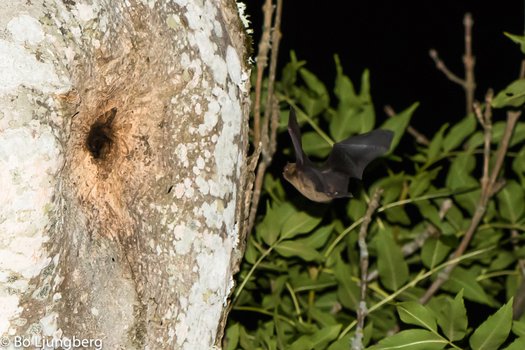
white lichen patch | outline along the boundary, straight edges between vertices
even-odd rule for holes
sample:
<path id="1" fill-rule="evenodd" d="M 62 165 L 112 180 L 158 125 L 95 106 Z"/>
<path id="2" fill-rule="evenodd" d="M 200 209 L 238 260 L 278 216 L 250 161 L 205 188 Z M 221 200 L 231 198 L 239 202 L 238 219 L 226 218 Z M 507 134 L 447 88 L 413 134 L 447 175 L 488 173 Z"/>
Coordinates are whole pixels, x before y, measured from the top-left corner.
<path id="1" fill-rule="evenodd" d="M 23 84 L 27 87 L 34 87 L 46 93 L 56 92 L 58 88 L 63 86 L 55 72 L 54 68 L 52 64 L 38 61 L 35 56 L 20 45 L 11 43 L 4 40 L 0 40 L 0 76 L 2 77 L 0 85 L 0 93 L 12 90 Z"/>
<path id="2" fill-rule="evenodd" d="M 181 224 L 177 225 L 173 231 L 174 239 L 173 243 L 175 250 L 178 255 L 183 255 L 188 254 L 190 250 L 193 242 L 196 238 L 196 233 L 187 226 Z"/>
<path id="3" fill-rule="evenodd" d="M 188 32 L 188 41 L 191 46 L 198 49 L 202 62 L 210 69 L 216 83 L 223 85 L 226 83 L 227 71 L 226 63 L 223 57 L 219 54 L 217 45 L 212 41 L 213 35 L 220 37 L 222 34 L 222 28 L 219 28 L 220 25 L 216 18 L 217 14 L 216 4 L 212 2 L 206 1 L 204 3 L 196 1 L 195 2 L 177 1 L 178 4 L 186 8 L 185 16 L 189 27 L 192 31 Z"/>
<path id="4" fill-rule="evenodd" d="M 54 176 L 62 162 L 59 151 L 59 146 L 51 132 L 51 129 L 47 126 L 34 123 L 31 128 L 8 129 L 0 133 L 0 186 L 2 193 L 0 197 L 0 231 L 2 235 L 0 250 L 6 250 L 0 257 L 0 268 L 6 268 L 19 273 L 27 278 L 34 277 L 49 260 L 42 258 L 38 258 L 41 246 L 46 240 L 43 236 L 43 229 L 48 224 L 54 183 Z"/>
<path id="5" fill-rule="evenodd" d="M 11 279 L 2 284 L 0 291 L 0 307 L 2 314 L 0 321 L 0 334 L 6 331 L 9 319 L 14 319 L 19 311 L 17 297 L 26 291 L 29 279 L 38 275 L 52 259 L 45 256 L 42 247 L 47 240 L 46 227 L 51 222 L 49 218 L 53 210 L 52 199 L 56 180 L 55 176 L 62 163 L 59 144 L 53 135 L 50 127 L 34 120 L 19 127 L 13 127 L 0 131 L 0 187 L 2 191 L 0 198 L 0 274 L 5 275 L 17 276 L 16 280 Z M 19 119 L 20 114 L 13 114 L 6 108 L 5 120 Z M 4 288 L 8 288 L 17 294 L 6 296 Z"/>
<path id="6" fill-rule="evenodd" d="M 220 109 L 220 104 L 215 100 L 211 100 L 208 104 L 208 108 L 204 115 L 204 123 L 199 125 L 199 133 L 202 137 L 206 135 L 217 125 Z"/>
<path id="7" fill-rule="evenodd" d="M 241 65 L 238 54 L 233 47 L 229 45 L 226 51 L 226 60 L 228 71 L 229 76 L 232 81 L 239 86 L 242 84 L 241 77 Z"/>
<path id="8" fill-rule="evenodd" d="M 185 144 L 180 144 L 176 146 L 175 153 L 179 159 L 180 164 L 184 165 L 184 167 L 188 167 L 189 165 L 188 157 L 187 156 L 188 150 Z"/>
<path id="9" fill-rule="evenodd" d="M 250 27 L 250 21 L 247 14 L 246 13 L 246 4 L 240 1 L 237 1 L 236 3 L 239 15 L 240 18 L 245 28 L 247 33 L 253 33 L 253 31 Z"/>
<path id="10" fill-rule="evenodd" d="M 209 183 L 201 176 L 197 176 L 195 180 L 195 182 L 199 190 L 199 191 L 202 195 L 206 195 L 209 193 L 210 189 Z"/>
<path id="11" fill-rule="evenodd" d="M 235 174 L 235 170 L 239 167 L 238 160 L 239 149 L 236 145 L 235 139 L 240 136 L 241 126 L 238 120 L 242 120 L 242 113 L 240 105 L 236 95 L 235 88 L 232 84 L 229 84 L 229 95 L 224 91 L 218 99 L 221 106 L 221 111 L 222 129 L 219 134 L 214 153 L 214 158 L 221 161 L 220 166 L 217 166 L 218 181 L 221 182 Z"/>
<path id="12" fill-rule="evenodd" d="M 42 334 L 45 336 L 53 336 L 54 333 L 58 330 L 57 323 L 58 314 L 54 312 L 44 317 L 40 320 L 40 325 L 42 330 Z"/>
<path id="13" fill-rule="evenodd" d="M 198 279 L 192 286 L 189 297 L 189 302 L 184 312 L 178 313 L 178 322 L 176 330 L 178 345 L 183 349 L 202 349 L 207 348 L 213 343 L 217 322 L 223 307 L 223 302 L 229 292 L 230 284 L 229 264 L 231 247 L 228 240 L 223 241 L 219 236 L 205 233 L 200 239 L 194 241 L 193 249 L 197 254 L 196 260 L 198 266 L 197 270 L 199 275 Z"/>
<path id="14" fill-rule="evenodd" d="M 7 29 L 10 33 L 12 37 L 15 42 L 23 43 L 27 43 L 33 45 L 40 43 L 44 38 L 44 33 L 40 24 L 36 19 L 25 14 L 14 18 L 9 21 L 7 25 Z"/>
<path id="15" fill-rule="evenodd" d="M 98 11 L 98 9 L 96 9 L 94 4 L 79 3 L 75 3 L 75 7 L 72 11 L 76 18 L 82 21 L 86 22 L 91 20 L 95 18 Z"/>
<path id="16" fill-rule="evenodd" d="M 199 214 L 205 218 L 207 227 L 217 229 L 221 229 L 224 222 L 223 214 L 224 210 L 224 204 L 222 200 L 218 199 L 210 203 L 203 203 L 200 209 Z"/>

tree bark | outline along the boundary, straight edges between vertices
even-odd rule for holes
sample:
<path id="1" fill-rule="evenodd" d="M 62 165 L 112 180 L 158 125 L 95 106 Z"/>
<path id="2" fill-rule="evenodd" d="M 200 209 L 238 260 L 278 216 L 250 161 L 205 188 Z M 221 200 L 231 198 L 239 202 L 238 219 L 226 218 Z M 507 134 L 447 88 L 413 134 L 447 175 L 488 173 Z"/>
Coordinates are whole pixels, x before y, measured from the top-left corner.
<path id="1" fill-rule="evenodd" d="M 249 104 L 249 90 L 246 35 L 234 0 L 190 1 L 121 0 L 117 1 L 24 1 L 2 2 L 0 13 L 0 106 L 0 334 L 14 346 L 16 340 L 39 342 L 91 341 L 94 349 L 99 339 L 104 349 L 208 349 L 221 343 L 223 313 L 238 263 L 239 233 L 242 229 Z"/>

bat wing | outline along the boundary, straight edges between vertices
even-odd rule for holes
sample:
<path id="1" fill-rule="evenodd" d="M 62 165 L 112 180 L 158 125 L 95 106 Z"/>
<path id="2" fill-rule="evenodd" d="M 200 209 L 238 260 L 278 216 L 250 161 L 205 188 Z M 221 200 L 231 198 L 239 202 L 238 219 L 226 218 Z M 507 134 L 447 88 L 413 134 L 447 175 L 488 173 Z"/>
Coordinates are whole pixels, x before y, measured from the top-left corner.
<path id="1" fill-rule="evenodd" d="M 290 136 L 293 144 L 296 157 L 296 163 L 301 166 L 306 163 L 310 163 L 302 148 L 301 135 L 300 129 L 297 120 L 295 111 L 292 107 L 289 114 L 288 131 Z"/>
<path id="2" fill-rule="evenodd" d="M 350 137 L 340 142 L 335 144 L 332 150 L 325 166 L 328 172 L 333 171 L 343 173 L 350 177 L 361 179 L 364 170 L 369 163 L 378 157 L 384 154 L 389 150 L 393 137 L 393 132 L 388 130 L 373 130 L 371 132 Z"/>

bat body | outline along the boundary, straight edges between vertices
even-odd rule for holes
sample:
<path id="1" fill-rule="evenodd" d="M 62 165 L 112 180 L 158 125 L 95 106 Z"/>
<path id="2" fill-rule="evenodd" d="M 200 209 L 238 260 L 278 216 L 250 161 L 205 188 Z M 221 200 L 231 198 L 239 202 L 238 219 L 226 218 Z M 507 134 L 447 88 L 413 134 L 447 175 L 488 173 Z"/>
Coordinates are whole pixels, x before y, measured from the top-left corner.
<path id="1" fill-rule="evenodd" d="M 318 202 L 328 202 L 335 198 L 352 197 L 352 193 L 348 192 L 349 178 L 361 179 L 364 170 L 369 163 L 389 150 L 393 136 L 393 132 L 388 130 L 376 130 L 363 134 L 353 136 L 335 144 L 327 160 L 322 166 L 318 166 L 309 159 L 302 149 L 301 134 L 294 109 L 291 109 L 289 118 L 288 129 L 293 144 L 296 157 L 296 163 L 289 163 L 284 167 L 283 177 L 308 199 Z"/>

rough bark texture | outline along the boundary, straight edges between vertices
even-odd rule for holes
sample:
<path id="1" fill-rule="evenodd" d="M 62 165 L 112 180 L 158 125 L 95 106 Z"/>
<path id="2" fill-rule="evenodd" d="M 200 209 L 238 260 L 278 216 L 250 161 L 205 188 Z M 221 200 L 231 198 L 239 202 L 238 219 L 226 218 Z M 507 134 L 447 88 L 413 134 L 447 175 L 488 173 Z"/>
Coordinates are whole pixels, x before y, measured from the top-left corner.
<path id="1" fill-rule="evenodd" d="M 13 342 L 17 336 L 42 340 L 102 339 L 104 349 L 210 349 L 218 341 L 220 315 L 233 285 L 231 260 L 237 246 L 243 197 L 247 134 L 249 73 L 246 61 L 245 35 L 234 0 L 192 1 L 102 1 L 24 1 L 0 3 L 0 163 L 0 323 L 0 332 Z"/>

